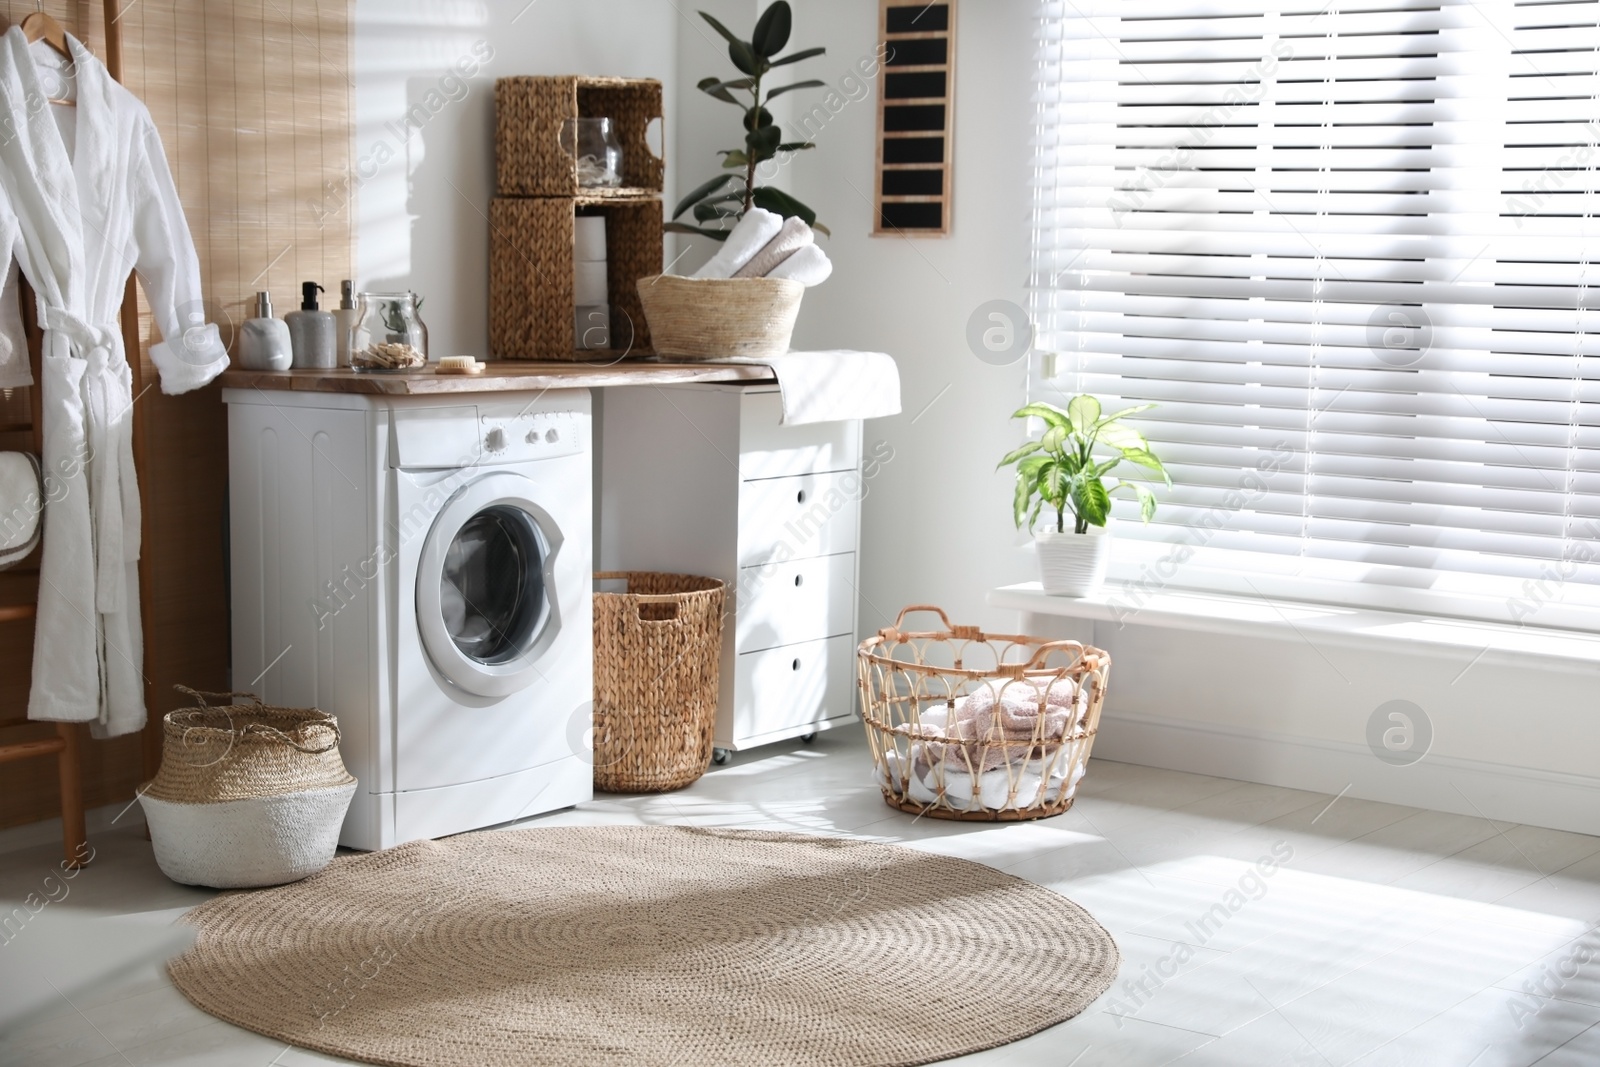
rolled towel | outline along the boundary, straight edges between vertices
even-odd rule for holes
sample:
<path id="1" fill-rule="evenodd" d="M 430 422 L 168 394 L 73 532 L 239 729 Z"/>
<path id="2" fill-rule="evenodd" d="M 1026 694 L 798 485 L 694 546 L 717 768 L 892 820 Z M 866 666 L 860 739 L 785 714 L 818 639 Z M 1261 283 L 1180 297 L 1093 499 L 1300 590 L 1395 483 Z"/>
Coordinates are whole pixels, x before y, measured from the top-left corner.
<path id="1" fill-rule="evenodd" d="M 765 276 L 771 278 L 785 278 L 795 280 L 809 287 L 820 283 L 828 278 L 832 270 L 831 262 L 819 246 L 813 243 L 802 247 L 786 258 Z"/>
<path id="2" fill-rule="evenodd" d="M 734 276 L 740 278 L 765 276 L 801 248 L 814 243 L 814 233 L 801 218 L 792 216 L 785 219 L 779 232 L 754 256 L 737 271 Z"/>
<path id="3" fill-rule="evenodd" d="M 775 213 L 752 207 L 732 229 L 716 254 L 692 276 L 698 278 L 730 278 L 773 239 L 783 227 L 783 218 Z"/>

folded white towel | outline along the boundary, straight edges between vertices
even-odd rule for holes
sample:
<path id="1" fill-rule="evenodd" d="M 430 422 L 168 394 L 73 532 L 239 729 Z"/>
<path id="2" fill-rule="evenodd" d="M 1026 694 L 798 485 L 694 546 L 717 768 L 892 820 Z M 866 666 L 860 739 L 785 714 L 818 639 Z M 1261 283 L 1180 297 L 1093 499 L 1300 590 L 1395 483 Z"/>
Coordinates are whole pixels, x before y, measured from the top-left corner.
<path id="1" fill-rule="evenodd" d="M 39 541 L 43 502 L 39 468 L 35 456 L 22 452 L 0 452 L 0 568 L 12 566 L 30 554 Z"/>
<path id="2" fill-rule="evenodd" d="M 732 229 L 716 254 L 692 276 L 698 278 L 730 278 L 775 237 L 782 228 L 783 220 L 778 214 L 753 207 Z"/>
<path id="3" fill-rule="evenodd" d="M 832 264 L 820 247 L 813 243 L 802 247 L 786 258 L 765 276 L 772 278 L 786 278 L 798 281 L 808 287 L 818 284 L 827 279 L 832 272 Z"/>
<path id="4" fill-rule="evenodd" d="M 785 219 L 779 232 L 761 250 L 736 272 L 735 277 L 741 278 L 766 276 L 801 248 L 814 243 L 814 234 L 810 226 L 797 216 Z"/>

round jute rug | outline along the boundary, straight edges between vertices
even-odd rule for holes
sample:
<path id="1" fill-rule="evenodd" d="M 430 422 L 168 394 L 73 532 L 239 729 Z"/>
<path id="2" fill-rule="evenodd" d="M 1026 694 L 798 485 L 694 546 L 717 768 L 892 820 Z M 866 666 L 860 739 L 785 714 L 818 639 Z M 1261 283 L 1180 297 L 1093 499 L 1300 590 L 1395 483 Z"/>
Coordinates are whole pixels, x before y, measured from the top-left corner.
<path id="1" fill-rule="evenodd" d="M 324 872 L 285 887 L 219 896 L 187 914 L 200 933 L 195 947 L 169 965 L 174 981 L 191 1002 L 219 1018 L 294 1045 L 374 1063 L 426 1067 L 661 1065 L 696 1067 L 921 1064 L 1014 1041 L 1076 1015 L 1113 982 L 1120 958 L 1112 938 L 1085 910 L 1059 895 L 977 863 L 895 846 L 783 833 L 666 827 L 596 826 L 481 833 L 336 859 Z"/>

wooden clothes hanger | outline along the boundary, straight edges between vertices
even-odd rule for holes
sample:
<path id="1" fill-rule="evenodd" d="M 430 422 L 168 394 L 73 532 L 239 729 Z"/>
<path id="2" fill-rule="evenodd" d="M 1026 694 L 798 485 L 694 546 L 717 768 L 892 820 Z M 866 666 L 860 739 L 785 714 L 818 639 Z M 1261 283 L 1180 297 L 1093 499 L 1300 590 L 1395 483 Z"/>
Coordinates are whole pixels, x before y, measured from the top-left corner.
<path id="1" fill-rule="evenodd" d="M 31 44 L 42 41 L 70 61 L 72 57 L 67 43 L 65 30 L 57 20 L 41 9 L 26 16 L 21 23 L 21 28 L 27 41 Z M 76 106 L 76 100 L 50 98 L 49 103 L 65 106 Z"/>

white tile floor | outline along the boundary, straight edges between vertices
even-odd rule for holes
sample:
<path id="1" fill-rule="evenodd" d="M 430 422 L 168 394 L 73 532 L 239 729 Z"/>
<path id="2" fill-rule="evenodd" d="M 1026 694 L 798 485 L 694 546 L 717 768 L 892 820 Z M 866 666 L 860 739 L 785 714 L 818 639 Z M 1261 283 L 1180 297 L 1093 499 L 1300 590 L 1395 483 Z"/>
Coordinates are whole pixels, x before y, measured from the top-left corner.
<path id="1" fill-rule="evenodd" d="M 1048 822 L 992 825 L 915 820 L 881 804 L 858 729 L 825 734 L 815 746 L 785 745 L 742 755 L 681 793 L 647 797 L 612 797 L 526 824 L 675 823 L 845 834 L 976 859 L 1058 890 L 1088 908 L 1115 935 L 1125 957 L 1118 985 L 1077 1019 L 1012 1045 L 952 1063 L 1019 1067 L 1117 1065 L 1389 1065 L 1591 1067 L 1600 1063 L 1600 838 L 1354 800 L 1128 765 L 1094 761 L 1072 812 Z M 0 1064 L 15 1067 L 187 1065 L 261 1067 L 343 1062 L 290 1048 L 214 1020 L 190 1006 L 153 967 L 104 985 L 0 1037 Z M 98 836 L 98 856 L 57 907 L 141 915 L 148 922 L 167 922 L 207 895 L 166 882 L 136 827 Z M 55 849 L 41 847 L 0 856 L 0 901 L 17 901 L 50 870 Z M 1267 879 L 1254 874 L 1256 860 L 1274 854 L 1288 859 Z"/>

